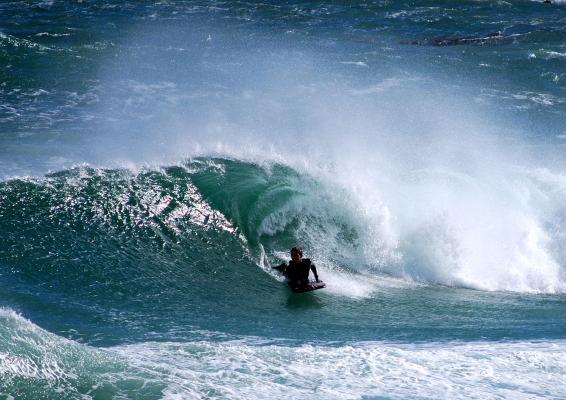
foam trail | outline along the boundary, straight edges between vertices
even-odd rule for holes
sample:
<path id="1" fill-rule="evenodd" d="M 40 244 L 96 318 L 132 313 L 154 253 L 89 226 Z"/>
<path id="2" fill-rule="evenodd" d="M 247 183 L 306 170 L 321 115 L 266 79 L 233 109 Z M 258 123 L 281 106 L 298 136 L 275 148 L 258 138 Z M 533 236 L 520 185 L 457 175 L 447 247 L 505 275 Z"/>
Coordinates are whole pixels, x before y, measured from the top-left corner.
<path id="1" fill-rule="evenodd" d="M 155 371 L 168 383 L 164 398 L 198 398 L 204 393 L 212 393 L 226 399 L 246 398 L 251 399 L 274 397 L 288 399 L 307 397 L 316 399 L 403 398 L 435 398 L 440 388 L 453 399 L 496 399 L 500 398 L 535 399 L 564 396 L 566 365 L 564 361 L 565 347 L 564 342 L 542 343 L 499 343 L 403 345 L 374 343 L 340 346 L 336 347 L 312 345 L 295 346 L 251 343 L 247 340 L 213 344 L 206 342 L 184 343 L 149 343 L 113 348 L 115 352 L 135 366 Z"/>

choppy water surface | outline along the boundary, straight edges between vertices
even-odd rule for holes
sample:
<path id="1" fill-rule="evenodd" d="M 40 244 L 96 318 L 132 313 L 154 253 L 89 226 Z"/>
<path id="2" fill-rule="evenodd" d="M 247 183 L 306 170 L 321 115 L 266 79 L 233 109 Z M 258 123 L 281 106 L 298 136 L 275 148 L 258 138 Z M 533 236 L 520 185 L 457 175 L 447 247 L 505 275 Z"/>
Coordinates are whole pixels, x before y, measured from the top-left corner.
<path id="1" fill-rule="evenodd" d="M 566 93 L 566 7 L 531 1 L 314 2 L 38 1 L 3 1 L 0 11 L 0 399 L 73 398 L 310 398 L 331 399 L 478 398 L 566 398 L 566 210 L 565 141 Z M 292 294 L 270 267 L 286 259 L 289 247 L 302 244 L 328 288 L 303 295 Z"/>

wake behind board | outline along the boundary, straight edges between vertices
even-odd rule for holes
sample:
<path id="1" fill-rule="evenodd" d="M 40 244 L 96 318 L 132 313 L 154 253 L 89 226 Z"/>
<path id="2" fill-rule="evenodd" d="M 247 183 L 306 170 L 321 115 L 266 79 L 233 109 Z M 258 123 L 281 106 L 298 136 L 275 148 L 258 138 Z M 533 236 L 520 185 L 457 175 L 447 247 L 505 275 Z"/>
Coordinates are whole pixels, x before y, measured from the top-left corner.
<path id="1" fill-rule="evenodd" d="M 295 288 L 291 288 L 293 292 L 298 293 L 303 293 L 312 291 L 324 288 L 327 287 L 325 283 L 321 281 L 317 282 L 311 282 L 307 285 L 303 287 Z"/>

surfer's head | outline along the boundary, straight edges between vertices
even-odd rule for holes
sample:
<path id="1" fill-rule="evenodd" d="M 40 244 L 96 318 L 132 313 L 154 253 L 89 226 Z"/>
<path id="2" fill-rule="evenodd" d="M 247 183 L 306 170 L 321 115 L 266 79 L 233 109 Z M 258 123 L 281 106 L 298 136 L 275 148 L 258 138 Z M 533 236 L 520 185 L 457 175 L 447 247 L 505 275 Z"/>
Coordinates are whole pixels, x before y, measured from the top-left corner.
<path id="1" fill-rule="evenodd" d="M 300 262 L 303 256 L 303 253 L 302 248 L 298 247 L 293 247 L 291 250 L 291 258 L 293 262 Z"/>

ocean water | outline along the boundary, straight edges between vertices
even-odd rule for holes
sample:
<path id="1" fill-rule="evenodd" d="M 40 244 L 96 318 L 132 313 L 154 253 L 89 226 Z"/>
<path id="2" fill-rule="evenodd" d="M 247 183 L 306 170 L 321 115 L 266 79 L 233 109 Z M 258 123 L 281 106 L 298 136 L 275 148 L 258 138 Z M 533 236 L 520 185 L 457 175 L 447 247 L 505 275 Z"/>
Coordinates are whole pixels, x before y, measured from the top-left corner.
<path id="1" fill-rule="evenodd" d="M 442 0 L 404 1 L 203 1 L 29 0 L 0 2 L 0 399 L 566 399 L 566 7 L 535 1 Z M 315 263 L 327 289 L 294 295 L 271 267 L 289 258 L 288 250 L 297 244 Z"/>

